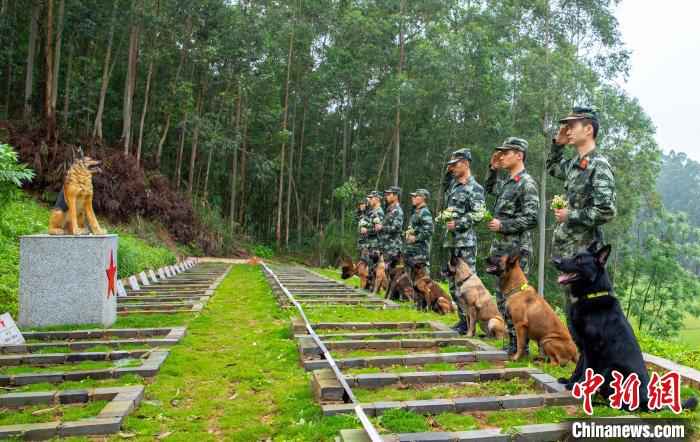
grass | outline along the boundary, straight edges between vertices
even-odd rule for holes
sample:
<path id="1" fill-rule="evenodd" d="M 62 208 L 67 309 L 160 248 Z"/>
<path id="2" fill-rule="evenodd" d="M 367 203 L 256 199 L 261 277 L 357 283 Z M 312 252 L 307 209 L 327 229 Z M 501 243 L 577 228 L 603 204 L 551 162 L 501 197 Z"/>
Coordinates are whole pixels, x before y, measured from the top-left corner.
<path id="1" fill-rule="evenodd" d="M 38 367 L 34 366 L 18 366 L 4 367 L 0 368 L 0 374 L 7 375 L 11 375 L 31 373 L 60 372 L 69 372 L 87 370 L 98 370 L 116 367 L 125 368 L 141 366 L 143 362 L 141 359 L 123 359 L 115 361 L 88 361 L 77 363 L 62 364 L 56 365 Z"/>
<path id="2" fill-rule="evenodd" d="M 476 382 L 445 384 L 429 384 L 387 387 L 379 389 L 368 389 L 354 388 L 353 391 L 361 402 L 422 400 L 442 398 L 450 398 L 484 396 L 500 396 L 539 392 L 534 380 L 515 378 L 508 380 L 498 380 L 474 383 Z"/>
<path id="3" fill-rule="evenodd" d="M 108 401 L 93 401 L 86 404 L 54 405 L 44 404 L 26 407 L 19 409 L 0 409 L 0 425 L 10 425 L 40 423 L 45 423 L 57 421 L 69 422 L 97 416 L 103 408 L 107 405 Z"/>
<path id="4" fill-rule="evenodd" d="M 684 328 L 680 331 L 679 340 L 683 343 L 696 348 L 700 345 L 700 317 L 694 317 L 687 314 L 687 318 L 684 324 Z"/>

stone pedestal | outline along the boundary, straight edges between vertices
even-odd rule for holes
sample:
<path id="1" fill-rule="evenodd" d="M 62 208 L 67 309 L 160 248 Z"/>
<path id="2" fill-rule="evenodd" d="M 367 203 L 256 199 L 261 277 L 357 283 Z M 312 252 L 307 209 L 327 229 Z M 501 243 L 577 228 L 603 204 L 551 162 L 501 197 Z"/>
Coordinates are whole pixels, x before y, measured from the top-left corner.
<path id="1" fill-rule="evenodd" d="M 118 239 L 117 235 L 53 236 L 45 235 L 21 236 L 20 246 L 19 325 L 23 327 L 40 327 L 60 325 L 87 324 L 98 324 L 106 327 L 111 326 L 117 319 L 117 253 Z"/>

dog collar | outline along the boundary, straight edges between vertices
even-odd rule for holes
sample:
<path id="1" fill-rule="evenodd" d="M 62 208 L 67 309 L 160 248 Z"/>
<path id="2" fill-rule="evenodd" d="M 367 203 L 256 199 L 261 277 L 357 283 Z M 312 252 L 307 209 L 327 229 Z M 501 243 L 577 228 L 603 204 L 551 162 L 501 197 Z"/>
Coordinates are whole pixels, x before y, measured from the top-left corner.
<path id="1" fill-rule="evenodd" d="M 583 298 L 588 299 L 596 298 L 604 296 L 610 295 L 610 292 L 608 291 L 600 291 L 602 292 L 598 292 L 587 294 L 584 295 Z"/>
<path id="2" fill-rule="evenodd" d="M 505 297 L 507 297 L 517 292 L 523 291 L 527 289 L 529 287 L 529 283 L 525 282 L 519 286 L 517 286 L 508 291 L 504 296 Z"/>
<path id="3" fill-rule="evenodd" d="M 455 281 L 458 286 L 460 286 L 465 282 L 471 278 L 474 274 L 473 273 L 471 274 L 462 280 L 460 281 Z"/>

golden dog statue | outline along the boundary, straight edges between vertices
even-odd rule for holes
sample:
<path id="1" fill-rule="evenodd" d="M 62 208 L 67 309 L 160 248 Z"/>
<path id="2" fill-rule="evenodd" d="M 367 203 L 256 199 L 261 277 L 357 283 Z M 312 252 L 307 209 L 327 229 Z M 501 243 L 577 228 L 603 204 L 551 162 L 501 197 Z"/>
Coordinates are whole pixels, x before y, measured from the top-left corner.
<path id="1" fill-rule="evenodd" d="M 84 156 L 74 161 L 66 175 L 63 187 L 51 212 L 49 223 L 49 235 L 78 235 L 91 233 L 98 235 L 106 233 L 100 226 L 95 216 L 92 204 L 93 196 L 92 174 L 100 171 L 99 167 L 100 161 Z M 89 232 L 85 225 L 86 219 L 89 226 Z"/>

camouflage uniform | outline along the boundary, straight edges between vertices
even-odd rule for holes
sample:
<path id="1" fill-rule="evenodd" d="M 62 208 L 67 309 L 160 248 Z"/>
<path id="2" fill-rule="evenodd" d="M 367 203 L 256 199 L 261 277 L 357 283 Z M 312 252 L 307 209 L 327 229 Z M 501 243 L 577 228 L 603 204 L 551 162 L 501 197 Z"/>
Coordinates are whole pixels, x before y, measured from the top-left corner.
<path id="1" fill-rule="evenodd" d="M 615 200 L 616 196 L 614 174 L 608 160 L 595 149 L 580 159 L 577 155 L 568 159 L 563 156 L 564 145 L 559 145 L 553 140 L 550 153 L 546 164 L 549 175 L 564 180 L 565 198 L 567 202 L 568 216 L 564 223 L 557 223 L 552 237 L 552 257 L 572 257 L 582 248 L 586 248 L 595 240 L 602 241 L 603 237 L 601 226 L 614 218 L 616 214 Z M 560 124 L 572 120 L 588 119 L 597 121 L 597 113 L 592 109 L 575 107 L 568 116 L 560 120 Z M 568 285 L 564 287 L 564 301 L 568 327 L 579 349 L 582 348 L 579 338 L 572 326 L 571 315 L 571 302 Z M 576 372 L 584 362 L 580 357 Z"/>
<path id="2" fill-rule="evenodd" d="M 490 249 L 490 256 L 501 256 L 510 254 L 512 249 L 517 248 L 527 253 L 521 255 L 520 264 L 525 273 L 529 274 L 529 257 L 533 252 L 532 241 L 530 231 L 537 226 L 540 203 L 536 181 L 524 169 L 513 177 L 509 175 L 499 177 L 496 170 L 490 168 L 485 187 L 487 192 L 496 196 L 496 200 L 493 212 L 493 218 L 501 221 L 501 226 L 492 242 Z M 504 318 L 507 328 L 509 339 L 508 351 L 514 353 L 517 349 L 517 343 L 515 331 L 510 315 L 506 307 L 506 298 L 497 286 L 495 292 L 499 311 Z M 510 137 L 500 146 L 495 149 L 504 151 L 513 150 L 527 153 L 528 144 L 526 140 Z"/>
<path id="3" fill-rule="evenodd" d="M 370 225 L 367 229 L 367 245 L 369 258 L 369 283 L 373 283 L 375 270 L 378 257 L 382 251 L 379 233 L 374 230 L 374 224 L 384 224 L 384 212 L 380 204 L 377 208 L 368 208 L 367 216 L 370 222 Z M 369 194 L 373 197 L 380 197 L 378 192 L 375 191 Z"/>
<path id="4" fill-rule="evenodd" d="M 582 158 L 575 157 L 568 159 L 563 157 L 563 146 L 553 143 L 547 162 L 548 171 L 551 176 L 564 180 L 565 198 L 568 204 L 569 213 L 566 222 L 557 224 L 554 231 L 553 238 L 552 256 L 567 257 L 572 257 L 582 248 L 586 248 L 595 240 L 602 241 L 602 231 L 600 226 L 612 220 L 616 216 L 615 198 L 616 200 L 614 173 L 607 159 L 595 149 Z"/>
<path id="5" fill-rule="evenodd" d="M 443 247 L 449 249 L 449 257 L 461 257 L 471 268 L 476 273 L 477 238 L 473 226 L 482 219 L 485 205 L 484 189 L 473 176 L 469 177 L 466 183 L 461 183 L 455 178 L 450 176 L 447 183 L 444 199 L 444 208 L 453 208 L 457 215 L 453 220 L 456 224 L 456 228 L 452 231 L 446 230 Z M 461 323 L 467 324 L 466 317 L 462 301 L 458 299 L 459 288 L 453 276 L 448 279 L 450 293 L 453 299 L 458 306 L 458 313 Z M 467 149 L 460 149 L 452 154 L 452 159 L 449 163 L 465 160 L 471 161 L 471 152 Z"/>
<path id="6" fill-rule="evenodd" d="M 414 230 L 415 242 L 411 243 L 406 242 L 404 249 L 404 255 L 411 279 L 413 280 L 413 268 L 416 263 L 425 263 L 426 273 L 430 274 L 430 243 L 434 228 L 432 214 L 424 202 L 420 207 L 414 207 L 413 212 L 410 219 L 408 228 Z M 411 196 L 419 195 L 425 198 L 429 197 L 428 191 L 424 189 L 419 189 Z"/>
<path id="7" fill-rule="evenodd" d="M 379 233 L 382 251 L 387 262 L 392 262 L 399 256 L 403 246 L 403 223 L 404 213 L 398 201 L 387 207 L 382 225 L 382 229 Z M 400 196 L 401 189 L 393 186 L 386 190 L 385 193 L 391 193 Z"/>
<path id="8" fill-rule="evenodd" d="M 357 226 L 358 240 L 357 238 L 358 255 L 361 259 L 367 255 L 368 251 L 368 234 L 362 234 L 360 229 L 364 228 L 368 229 L 372 228 L 368 214 L 368 209 L 362 210 L 358 208 L 356 212 L 357 222 Z"/>

